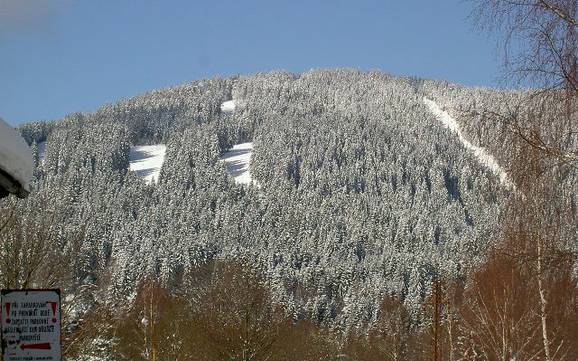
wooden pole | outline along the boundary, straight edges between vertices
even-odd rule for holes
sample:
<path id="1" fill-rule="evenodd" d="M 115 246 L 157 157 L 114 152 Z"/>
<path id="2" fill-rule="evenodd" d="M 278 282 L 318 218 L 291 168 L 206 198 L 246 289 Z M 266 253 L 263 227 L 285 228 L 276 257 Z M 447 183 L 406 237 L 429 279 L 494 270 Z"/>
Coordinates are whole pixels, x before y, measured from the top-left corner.
<path id="1" fill-rule="evenodd" d="M 433 314 L 433 321 L 432 328 L 433 326 L 432 349 L 432 361 L 440 361 L 439 348 L 440 309 L 441 301 L 441 295 L 439 279 L 435 276 L 433 287 L 434 294 L 433 307 L 434 307 Z"/>

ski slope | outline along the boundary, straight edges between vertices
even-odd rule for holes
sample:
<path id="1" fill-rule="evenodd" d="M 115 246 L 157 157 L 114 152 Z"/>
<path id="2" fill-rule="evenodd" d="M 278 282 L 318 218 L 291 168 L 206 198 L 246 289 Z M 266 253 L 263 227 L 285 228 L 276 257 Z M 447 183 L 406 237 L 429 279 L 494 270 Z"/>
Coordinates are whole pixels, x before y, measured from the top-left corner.
<path id="1" fill-rule="evenodd" d="M 494 173 L 499 179 L 501 183 L 509 189 L 515 190 L 515 187 L 507 173 L 497 162 L 491 154 L 490 154 L 482 147 L 477 146 L 473 144 L 464 137 L 460 127 L 456 120 L 451 115 L 445 111 L 434 101 L 424 97 L 423 102 L 434 115 L 444 126 L 457 135 L 459 139 L 466 149 L 472 151 L 480 163 Z"/>
<path id="2" fill-rule="evenodd" d="M 37 154 L 38 160 L 39 160 L 41 164 L 43 161 L 46 148 L 46 141 L 41 141 L 43 142 L 37 143 Z"/>
<path id="3" fill-rule="evenodd" d="M 221 107 L 221 111 L 224 113 L 230 113 L 234 112 L 235 108 L 236 108 L 236 104 L 234 100 L 230 100 L 222 103 Z"/>
<path id="4" fill-rule="evenodd" d="M 129 170 L 135 172 L 138 177 L 144 179 L 147 184 L 156 183 L 159 178 L 160 171 L 165 159 L 166 146 L 162 144 L 157 145 L 137 146 L 131 148 L 129 154 Z"/>
<path id="5" fill-rule="evenodd" d="M 236 183 L 250 185 L 256 182 L 251 178 L 250 168 L 250 164 L 253 147 L 252 141 L 247 143 L 237 144 L 229 151 L 224 154 L 221 159 L 225 164 L 226 170 L 234 179 Z"/>

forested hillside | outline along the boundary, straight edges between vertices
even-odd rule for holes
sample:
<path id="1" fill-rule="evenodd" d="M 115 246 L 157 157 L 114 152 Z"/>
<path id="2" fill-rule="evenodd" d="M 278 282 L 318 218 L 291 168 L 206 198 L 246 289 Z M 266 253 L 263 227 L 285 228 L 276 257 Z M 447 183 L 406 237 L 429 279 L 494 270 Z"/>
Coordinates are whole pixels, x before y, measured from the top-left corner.
<path id="1" fill-rule="evenodd" d="M 469 142 L 486 150 L 507 173 L 517 156 L 516 142 L 495 122 L 478 114 L 501 105 L 494 99 L 507 93 L 489 89 L 472 89 L 446 83 L 340 69 L 296 74 L 278 72 L 200 81 L 152 92 L 104 106 L 93 113 L 75 113 L 57 121 L 25 124 L 19 130 L 34 150 L 36 166 L 32 194 L 26 201 L 0 200 L 0 222 L 6 222 L 0 272 L 2 288 L 63 286 L 71 330 L 93 309 L 130 307 L 143 280 L 154 280 L 171 293 L 191 289 L 189 273 L 211 263 L 241 260 L 245 267 L 260 273 L 275 302 L 296 320 L 307 320 L 342 332 L 376 323 L 382 299 L 392 296 L 403 301 L 415 323 L 425 322 L 422 304 L 430 293 L 434 278 L 466 285 L 469 273 L 483 262 L 487 253 L 496 243 L 507 200 L 523 189 L 513 175 L 514 188 L 506 186 L 452 131 L 443 125 L 424 103 L 424 96 L 434 101 L 455 118 Z M 157 182 L 146 182 L 128 169 L 131 146 L 166 144 L 166 155 Z M 219 158 L 236 143 L 254 143 L 250 169 L 254 184 L 236 184 Z M 557 174 L 570 195 L 573 218 L 577 223 L 576 169 Z M 222 102 L 234 100 L 234 111 L 221 111 Z M 511 92 L 506 96 L 523 98 L 526 94 Z"/>

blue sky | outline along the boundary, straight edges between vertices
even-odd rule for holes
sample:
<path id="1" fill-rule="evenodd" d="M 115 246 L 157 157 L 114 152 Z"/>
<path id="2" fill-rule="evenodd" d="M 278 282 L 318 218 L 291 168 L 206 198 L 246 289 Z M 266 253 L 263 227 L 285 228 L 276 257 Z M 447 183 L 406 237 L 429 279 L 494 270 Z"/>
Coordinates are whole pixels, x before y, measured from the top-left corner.
<path id="1" fill-rule="evenodd" d="M 496 86 L 500 70 L 494 40 L 475 31 L 468 16 L 472 5 L 462 0 L 408 0 L 400 1 L 378 0 L 138 0 L 1 0 L 0 5 L 0 117 L 13 124 L 34 120 L 54 119 L 75 111 L 93 111 L 100 105 L 149 90 L 207 77 L 247 74 L 278 69 L 300 72 L 315 68 L 351 67 L 366 70 L 379 69 L 389 73 L 447 80 L 468 85 Z"/>

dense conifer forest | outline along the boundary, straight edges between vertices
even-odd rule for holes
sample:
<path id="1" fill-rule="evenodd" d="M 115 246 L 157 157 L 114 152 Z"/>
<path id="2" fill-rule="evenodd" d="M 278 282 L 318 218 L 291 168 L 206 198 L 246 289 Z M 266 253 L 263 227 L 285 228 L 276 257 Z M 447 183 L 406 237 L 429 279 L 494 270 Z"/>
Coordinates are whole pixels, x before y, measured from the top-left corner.
<path id="1" fill-rule="evenodd" d="M 525 199 L 524 173 L 515 166 L 529 162 L 523 142 L 515 138 L 488 112 L 542 113 L 560 105 L 555 101 L 539 103 L 527 101 L 532 93 L 465 87 L 449 83 L 345 69 L 312 71 L 301 74 L 278 72 L 199 81 L 151 92 L 103 106 L 94 113 L 73 113 L 60 120 L 24 124 L 18 129 L 33 149 L 36 167 L 31 197 L 21 202 L 11 198 L 0 201 L 0 281 L 3 288 L 62 287 L 65 318 L 65 353 L 76 360 L 182 360 L 267 359 L 267 354 L 282 355 L 288 359 L 425 360 L 438 320 L 428 305 L 444 303 L 441 346 L 466 360 L 491 359 L 481 341 L 471 341 L 485 332 L 475 324 L 488 279 L 497 284 L 527 277 L 525 271 L 510 265 L 496 249 L 504 245 L 504 226 L 514 217 L 506 204 L 516 198 Z M 561 193 L 550 199 L 550 208 L 563 210 L 566 227 L 556 234 L 569 254 L 578 251 L 577 168 L 558 165 L 552 171 L 548 189 Z M 129 170 L 129 153 L 132 146 L 166 144 L 166 155 L 157 182 L 146 183 Z M 252 185 L 236 184 L 219 158 L 237 143 L 254 142 L 251 164 Z M 486 150 L 507 173 L 511 183 L 505 182 L 428 109 L 424 97 L 437 103 L 458 122 L 465 139 Z M 577 261 L 556 261 L 568 278 L 557 280 L 561 296 L 569 305 L 555 317 L 578 321 L 576 282 Z M 531 281 L 521 281 L 508 297 L 521 301 L 531 289 Z M 571 340 L 578 326 L 569 324 L 556 340 Z M 232 99 L 236 105 L 234 112 L 221 111 L 221 104 Z M 563 343 L 564 352 L 578 351 L 575 340 Z M 486 310 L 489 318 L 498 316 L 500 309 Z M 545 224 L 562 213 L 550 212 Z M 490 266 L 494 263 L 504 268 L 502 272 Z"/>

